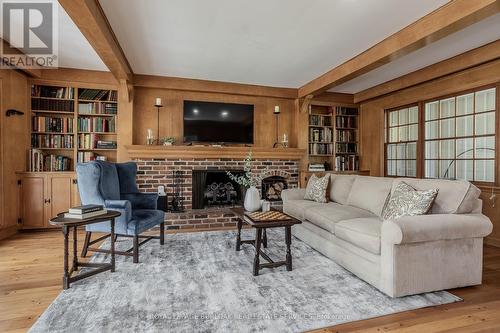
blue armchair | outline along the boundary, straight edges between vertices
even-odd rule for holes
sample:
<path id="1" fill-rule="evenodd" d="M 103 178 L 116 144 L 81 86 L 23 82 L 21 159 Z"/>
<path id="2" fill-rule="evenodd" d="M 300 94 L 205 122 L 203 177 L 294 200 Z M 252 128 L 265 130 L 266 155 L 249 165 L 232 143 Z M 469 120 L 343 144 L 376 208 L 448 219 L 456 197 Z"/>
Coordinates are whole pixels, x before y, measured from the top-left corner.
<path id="1" fill-rule="evenodd" d="M 140 193 L 136 184 L 137 165 L 133 162 L 121 163 L 113 163 L 102 161 L 92 161 L 87 163 L 79 163 L 76 168 L 78 187 L 82 204 L 95 204 L 104 205 L 106 209 L 113 210 L 121 212 L 121 216 L 115 220 L 115 231 L 116 237 L 133 237 L 133 247 L 126 251 L 115 251 L 116 254 L 133 256 L 133 262 L 137 263 L 139 258 L 138 247 L 152 239 L 160 239 L 160 244 L 164 245 L 164 212 L 157 209 L 157 193 Z M 88 251 L 109 253 L 109 250 L 88 247 L 110 236 L 110 222 L 103 222 L 86 226 L 86 235 L 81 257 L 85 257 Z M 140 234 L 158 225 L 160 229 L 160 236 L 144 236 Z M 91 237 L 93 232 L 108 233 L 92 241 Z"/>

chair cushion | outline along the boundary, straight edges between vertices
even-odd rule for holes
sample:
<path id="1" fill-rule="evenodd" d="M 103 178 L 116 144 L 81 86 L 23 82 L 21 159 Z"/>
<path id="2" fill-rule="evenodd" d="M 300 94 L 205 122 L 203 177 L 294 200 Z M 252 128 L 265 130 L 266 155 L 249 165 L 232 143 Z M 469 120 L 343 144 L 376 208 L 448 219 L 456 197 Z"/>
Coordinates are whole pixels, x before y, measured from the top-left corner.
<path id="1" fill-rule="evenodd" d="M 283 202 L 283 212 L 292 216 L 298 219 L 303 220 L 304 218 L 305 212 L 307 208 L 314 207 L 319 207 L 326 204 L 324 204 L 318 203 L 314 201 L 300 199 L 298 200 L 287 200 Z"/>
<path id="2" fill-rule="evenodd" d="M 387 198 L 391 190 L 394 179 L 392 178 L 361 176 L 357 176 L 353 184 L 347 200 L 347 204 L 353 206 L 367 210 L 380 217 Z"/>
<path id="3" fill-rule="evenodd" d="M 331 174 L 330 183 L 330 187 L 329 196 L 330 200 L 342 204 L 347 204 L 347 199 L 351 190 L 354 181 L 356 177 L 355 175 L 347 175 Z"/>
<path id="4" fill-rule="evenodd" d="M 380 254 L 381 232 L 382 222 L 383 221 L 376 217 L 370 217 L 366 218 L 358 218 L 339 222 L 335 224 L 335 236 L 374 254 Z"/>
<path id="5" fill-rule="evenodd" d="M 354 207 L 331 202 L 329 203 L 314 207 L 310 207 L 305 210 L 305 219 L 315 225 L 332 233 L 335 233 L 334 225 L 338 222 L 359 217 L 374 217 L 372 213 L 365 210 Z"/>
<path id="6" fill-rule="evenodd" d="M 140 209 L 132 211 L 132 218 L 127 227 L 129 235 L 137 235 L 163 222 L 164 222 L 164 212 L 160 210 Z"/>
<path id="7" fill-rule="evenodd" d="M 458 180 L 432 179 L 397 178 L 393 183 L 392 192 L 401 181 L 403 181 L 417 190 L 421 191 L 424 190 L 437 189 L 439 190 L 438 194 L 430 211 L 431 214 L 471 213 L 474 206 L 481 193 L 479 189 L 468 181 Z"/>

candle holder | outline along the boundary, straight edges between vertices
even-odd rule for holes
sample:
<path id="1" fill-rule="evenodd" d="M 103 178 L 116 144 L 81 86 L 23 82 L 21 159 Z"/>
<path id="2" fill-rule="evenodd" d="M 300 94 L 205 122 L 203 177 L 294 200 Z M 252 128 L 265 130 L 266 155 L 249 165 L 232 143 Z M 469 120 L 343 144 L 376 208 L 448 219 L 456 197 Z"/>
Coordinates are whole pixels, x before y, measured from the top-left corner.
<path id="1" fill-rule="evenodd" d="M 280 108 L 277 104 L 274 109 L 274 114 L 276 119 L 275 122 L 275 127 L 276 125 L 275 132 L 275 142 L 273 146 L 273 148 L 282 147 L 284 147 L 284 145 L 279 139 L 279 124 L 280 112 Z"/>
<path id="2" fill-rule="evenodd" d="M 160 110 L 163 106 L 161 102 L 161 98 L 156 98 L 155 105 L 153 106 L 157 108 L 157 138 L 153 141 L 157 144 L 155 145 L 160 145 L 162 144 L 160 138 L 160 132 L 159 120 Z"/>

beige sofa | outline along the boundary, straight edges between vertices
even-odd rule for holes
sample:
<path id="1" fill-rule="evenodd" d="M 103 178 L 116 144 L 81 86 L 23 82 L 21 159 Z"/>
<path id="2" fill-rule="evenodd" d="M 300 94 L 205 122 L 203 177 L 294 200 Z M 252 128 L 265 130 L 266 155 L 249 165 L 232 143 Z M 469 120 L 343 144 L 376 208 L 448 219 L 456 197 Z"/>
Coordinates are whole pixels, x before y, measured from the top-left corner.
<path id="1" fill-rule="evenodd" d="M 305 189 L 289 189 L 282 192 L 283 208 L 285 212 L 303 221 L 301 225 L 294 226 L 293 234 L 301 240 L 388 295 L 394 297 L 480 284 L 482 277 L 482 268 L 483 238 L 492 232 L 492 225 L 489 219 L 481 213 L 482 203 L 479 198 L 480 190 L 469 182 L 463 181 L 373 177 L 349 175 L 332 175 L 329 190 L 330 202 L 321 204 L 313 201 L 303 200 Z M 438 188 L 439 192 L 429 214 L 384 221 L 380 217 L 387 197 L 395 185 L 402 180 L 419 190 Z"/>

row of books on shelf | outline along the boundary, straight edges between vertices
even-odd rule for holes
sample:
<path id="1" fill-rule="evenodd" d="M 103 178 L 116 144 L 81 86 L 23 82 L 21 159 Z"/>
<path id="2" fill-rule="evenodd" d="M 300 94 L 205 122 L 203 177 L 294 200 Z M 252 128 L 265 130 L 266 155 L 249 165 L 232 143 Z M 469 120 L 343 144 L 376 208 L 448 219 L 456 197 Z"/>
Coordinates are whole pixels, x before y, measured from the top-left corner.
<path id="1" fill-rule="evenodd" d="M 79 103 L 78 108 L 78 113 L 81 114 L 111 114 L 113 115 L 117 113 L 117 104 L 109 103 L 94 103 L 90 102 L 92 103 Z"/>
<path id="2" fill-rule="evenodd" d="M 332 142 L 333 136 L 333 132 L 332 128 L 310 128 L 309 131 L 309 141 L 312 142 Z"/>
<path id="3" fill-rule="evenodd" d="M 339 153 L 350 153 L 355 154 L 358 152 L 357 149 L 357 144 L 355 143 L 336 143 L 336 152 Z"/>
<path id="4" fill-rule="evenodd" d="M 32 85 L 31 92 L 31 97 L 51 98 L 70 99 L 74 99 L 74 89 L 69 87 L 60 87 L 48 86 Z"/>
<path id="5" fill-rule="evenodd" d="M 74 100 L 63 100 L 41 99 L 31 99 L 31 109 L 35 111 L 39 110 L 42 111 L 48 111 L 69 112 L 74 112 Z"/>
<path id="6" fill-rule="evenodd" d="M 73 133 L 73 118 L 69 117 L 54 117 L 36 116 L 32 116 L 32 128 L 33 132 L 48 132 L 69 133 Z"/>
<path id="7" fill-rule="evenodd" d="M 327 115 L 326 116 L 320 115 L 310 115 L 309 118 L 309 124 L 312 126 L 330 126 L 332 125 L 331 120 L 331 116 Z"/>
<path id="8" fill-rule="evenodd" d="M 77 128 L 79 132 L 107 132 L 114 133 L 116 130 L 114 116 L 113 118 L 107 117 L 109 118 L 88 118 L 82 117 L 77 119 Z"/>
<path id="9" fill-rule="evenodd" d="M 336 141 L 341 141 L 345 142 L 350 141 L 357 141 L 357 134 L 355 130 L 336 130 Z"/>
<path id="10" fill-rule="evenodd" d="M 79 151 L 77 154 L 77 159 L 78 163 L 82 163 L 91 161 L 96 160 L 106 161 L 107 159 L 107 157 L 102 155 L 95 154 L 94 152 L 83 152 Z"/>
<path id="11" fill-rule="evenodd" d="M 109 101 L 117 101 L 117 91 L 111 90 L 89 89 L 79 89 L 79 94 L 78 99 L 83 100 Z"/>
<path id="12" fill-rule="evenodd" d="M 28 164 L 28 170 L 31 172 L 42 172 L 69 171 L 71 167 L 71 159 L 65 156 L 50 154 L 46 154 L 42 151 L 38 149 L 30 149 L 29 153 Z"/>
<path id="13" fill-rule="evenodd" d="M 345 128 L 357 128 L 357 118 L 355 117 L 347 117 L 340 116 L 336 117 L 336 127 Z"/>
<path id="14" fill-rule="evenodd" d="M 342 115 L 358 115 L 358 110 L 357 108 L 349 107 L 336 107 L 336 109 L 335 111 L 337 116 Z"/>
<path id="15" fill-rule="evenodd" d="M 338 171 L 354 171 L 359 170 L 359 161 L 358 156 L 354 155 L 349 155 L 345 156 L 337 156 L 335 159 L 335 170 Z"/>
<path id="16" fill-rule="evenodd" d="M 116 141 L 101 140 L 99 139 L 99 135 L 92 133 L 90 134 L 79 134 L 78 137 L 78 148 L 83 149 L 116 149 L 117 146 Z"/>
<path id="17" fill-rule="evenodd" d="M 31 146 L 34 148 L 74 148 L 74 136 L 66 134 L 40 134 L 32 133 L 31 138 Z"/>
<path id="18" fill-rule="evenodd" d="M 310 143 L 309 146 L 309 154 L 312 155 L 331 155 L 333 151 L 333 144 L 329 143 Z"/>

